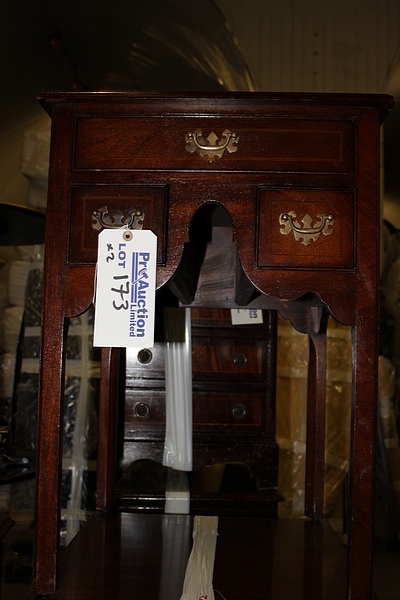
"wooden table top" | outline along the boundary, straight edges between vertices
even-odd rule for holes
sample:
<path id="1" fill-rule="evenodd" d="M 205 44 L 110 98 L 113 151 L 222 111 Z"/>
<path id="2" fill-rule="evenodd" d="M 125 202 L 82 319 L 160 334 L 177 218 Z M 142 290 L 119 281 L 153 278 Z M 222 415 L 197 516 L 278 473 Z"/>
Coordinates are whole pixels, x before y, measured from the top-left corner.
<path id="1" fill-rule="evenodd" d="M 60 588 L 52 598 L 59 600 L 115 600 L 119 599 L 142 600 L 180 600 L 186 567 L 192 545 L 192 532 L 193 518 L 185 515 L 136 514 L 115 512 L 94 517 L 84 527 L 66 550 L 62 552 L 60 562 Z M 321 600 L 345 598 L 345 549 L 327 522 L 313 522 L 308 520 L 241 517 L 219 517 L 218 533 L 213 582 L 216 600 L 264 600 L 268 599 Z M 31 595 L 31 600 L 39 596 Z"/>

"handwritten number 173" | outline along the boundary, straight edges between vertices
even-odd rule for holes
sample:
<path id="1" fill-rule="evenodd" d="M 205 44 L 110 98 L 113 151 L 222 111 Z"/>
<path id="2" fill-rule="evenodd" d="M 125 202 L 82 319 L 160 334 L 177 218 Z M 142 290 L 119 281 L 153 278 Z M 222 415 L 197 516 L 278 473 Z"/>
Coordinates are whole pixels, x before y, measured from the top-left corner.
<path id="1" fill-rule="evenodd" d="M 130 289 L 130 281 L 126 281 L 123 283 L 121 282 L 120 286 L 111 288 L 111 291 L 116 292 L 119 296 L 121 303 L 118 305 L 114 299 L 113 303 L 113 307 L 117 310 L 122 310 L 120 309 L 127 310 L 129 307 L 129 302 L 127 298 L 126 300 L 126 295 L 129 295 Z M 122 275 L 120 276 L 114 276 L 113 279 L 116 280 L 126 280 L 130 277 L 127 275 Z"/>

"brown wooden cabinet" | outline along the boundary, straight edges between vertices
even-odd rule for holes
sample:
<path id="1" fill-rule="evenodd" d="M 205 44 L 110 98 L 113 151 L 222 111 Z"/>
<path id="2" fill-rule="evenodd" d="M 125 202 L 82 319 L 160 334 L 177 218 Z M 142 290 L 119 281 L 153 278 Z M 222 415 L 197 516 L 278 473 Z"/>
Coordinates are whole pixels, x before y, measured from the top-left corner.
<path id="1" fill-rule="evenodd" d="M 193 308 L 191 312 L 193 444 L 193 470 L 197 471 L 203 467 L 223 463 L 240 463 L 248 468 L 249 482 L 244 492 L 254 489 L 255 494 L 241 493 L 239 484 L 237 494 L 200 494 L 199 485 L 191 487 L 191 512 L 250 514 L 277 516 L 278 447 L 275 438 L 276 325 L 276 311 L 264 311 L 262 325 L 232 325 L 230 309 Z M 123 417 L 119 446 L 124 449 L 119 463 L 122 471 L 125 475 L 134 461 L 152 460 L 162 463 L 164 446 L 166 418 L 165 367 L 165 343 L 159 340 L 152 349 L 131 348 L 126 350 L 126 384 Z M 123 476 L 123 491 L 117 495 L 122 506 L 131 510 L 164 510 L 165 496 L 151 498 L 145 489 L 142 494 L 129 494 L 128 478 Z M 137 492 L 137 486 L 133 480 L 133 489 Z"/>
<path id="2" fill-rule="evenodd" d="M 355 598 L 372 598 L 372 575 L 377 365 L 379 201 L 379 125 L 394 101 L 388 96 L 325 94 L 217 94 L 99 93 L 50 93 L 40 98 L 53 118 L 46 245 L 37 482 L 35 595 L 53 594 L 54 598 L 124 598 L 127 589 L 130 597 L 155 598 L 159 592 L 159 578 L 144 576 L 153 571 L 163 549 L 158 529 L 168 523 L 161 514 L 157 523 L 123 516 L 100 517 L 82 530 L 64 556 L 58 591 L 57 568 L 61 406 L 65 328 L 69 318 L 88 308 L 93 297 L 97 231 L 92 228 L 93 211 L 106 205 L 110 211 L 137 209 L 146 212 L 144 226 L 158 235 L 157 286 L 168 287 L 182 305 L 204 308 L 234 308 L 240 306 L 279 311 L 310 337 L 309 364 L 305 514 L 312 520 L 291 525 L 300 544 L 298 564 L 280 568 L 266 585 L 265 568 L 254 570 L 251 578 L 236 576 L 225 597 Z M 321 522 L 323 499 L 325 367 L 326 353 L 325 325 L 328 314 L 353 328 L 354 360 L 353 370 L 354 390 L 351 441 L 349 540 L 347 551 L 347 579 L 343 567 L 344 553 Z M 217 555 L 214 576 L 224 594 L 224 580 L 231 582 L 237 568 L 226 570 L 239 544 L 242 555 L 254 544 L 263 552 L 268 548 L 271 573 L 290 544 L 290 524 L 281 525 L 274 519 L 261 519 L 255 531 L 241 522 L 227 524 L 220 518 L 221 553 Z M 115 353 L 104 349 L 99 441 L 98 507 L 104 511 L 114 506 L 116 427 L 116 398 L 111 384 L 116 370 Z M 193 229 L 194 217 L 210 207 L 222 206 L 229 216 L 233 243 L 220 245 L 204 277 L 202 268 L 208 259 L 201 230 Z M 126 582 L 124 573 L 110 567 L 117 550 L 134 565 Z M 111 570 L 101 580 L 79 576 L 78 571 L 87 572 L 86 563 Z M 146 536 L 153 536 L 152 552 L 145 544 Z M 136 524 L 139 538 L 125 528 Z"/>
<path id="3" fill-rule="evenodd" d="M 195 441 L 212 440 L 217 444 L 221 438 L 244 436 L 250 440 L 266 435 L 272 442 L 275 436 L 274 401 L 273 395 L 269 398 L 268 392 L 273 386 L 269 369 L 273 343 L 276 343 L 275 323 L 271 324 L 273 316 L 268 315 L 265 324 L 256 326 L 232 326 L 229 321 L 230 313 L 228 309 L 213 310 L 204 308 L 204 319 L 200 309 L 192 309 L 192 370 L 193 392 L 193 429 Z M 165 344 L 157 341 L 153 349 L 127 349 L 126 367 L 125 416 L 124 425 L 126 439 L 165 442 Z M 198 467 L 203 464 L 198 460 Z"/>

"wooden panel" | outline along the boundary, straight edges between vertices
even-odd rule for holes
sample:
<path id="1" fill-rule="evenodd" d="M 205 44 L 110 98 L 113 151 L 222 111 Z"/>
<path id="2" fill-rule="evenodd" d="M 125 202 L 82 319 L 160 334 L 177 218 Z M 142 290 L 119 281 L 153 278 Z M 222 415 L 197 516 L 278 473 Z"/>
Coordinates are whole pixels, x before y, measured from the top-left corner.
<path id="1" fill-rule="evenodd" d="M 167 187 L 162 185 L 151 185 L 147 186 L 133 185 L 124 185 L 118 186 L 110 185 L 74 186 L 72 192 L 72 210 L 70 230 L 71 244 L 70 242 L 69 258 L 70 262 L 97 262 L 97 238 L 99 231 L 92 228 L 92 212 L 106 206 L 111 219 L 118 209 L 123 213 L 124 217 L 129 217 L 129 209 L 142 209 L 145 214 L 144 225 L 145 229 L 151 229 L 158 237 L 157 252 L 157 263 L 165 263 L 166 226 L 167 196 Z"/>
<path id="2" fill-rule="evenodd" d="M 151 438 L 165 439 L 165 421 L 166 417 L 165 406 L 165 390 L 147 389 L 149 390 L 127 390 L 125 397 L 124 424 L 124 439 L 139 439 L 153 437 Z"/>
<path id="3" fill-rule="evenodd" d="M 159 384 L 164 386 L 165 372 L 165 344 L 157 341 L 151 349 L 126 348 L 126 375 L 128 387 L 145 387 L 149 385 L 148 380 L 152 379 L 152 386 L 157 385 L 156 380 L 161 380 L 163 383 Z M 148 362 L 143 363 L 141 360 L 143 350 L 148 351 Z"/>
<path id="4" fill-rule="evenodd" d="M 263 169 L 353 173 L 355 169 L 354 125 L 352 121 L 338 121 L 326 119 L 278 119 L 266 118 L 262 120 L 248 119 L 206 117 L 202 116 L 196 118 L 192 116 L 178 119 L 148 119 L 137 117 L 92 118 L 78 119 L 74 170 L 114 169 L 172 169 L 201 168 L 209 170 L 228 170 L 239 169 L 252 171 Z M 197 153 L 191 154 L 186 150 L 186 133 L 200 129 L 204 139 L 213 133 L 221 140 L 224 130 L 235 131 L 239 136 L 237 150 L 231 153 L 226 150 L 221 159 L 210 162 Z"/>
<path id="5" fill-rule="evenodd" d="M 262 433 L 266 429 L 265 416 L 265 393 L 228 392 L 204 391 L 193 391 L 193 431 L 199 433 L 200 437 L 197 441 L 201 441 L 201 434 L 213 431 L 233 434 L 248 433 Z M 130 389 L 126 394 L 125 413 L 125 439 L 160 438 L 164 439 L 165 433 L 165 392 L 158 390 L 137 391 L 133 393 Z M 145 416 L 139 417 L 141 409 Z M 144 412 L 147 407 L 148 413 Z"/>
<path id="6" fill-rule="evenodd" d="M 60 589 L 51 596 L 56 600 L 108 600 L 113 597 L 122 600 L 170 600 L 180 597 L 188 558 L 192 543 L 192 518 L 186 515 L 156 515 L 109 513 L 106 517 L 98 516 L 85 525 L 80 534 L 61 555 Z M 298 519 L 263 519 L 240 517 L 220 517 L 213 578 L 214 587 L 225 598 L 232 600 L 243 598 L 289 598 L 293 600 L 336 600 L 346 597 L 345 580 L 346 566 L 344 548 L 327 522 L 314 523 Z M 32 593 L 31 600 L 40 596 Z"/>
<path id="7" fill-rule="evenodd" d="M 261 382 L 265 379 L 267 372 L 266 358 L 264 354 L 265 350 L 265 341 L 261 340 L 229 337 L 225 337 L 202 336 L 192 335 L 192 371 L 193 381 L 206 379 L 210 381 L 242 381 Z M 136 387 L 148 386 L 148 380 L 165 379 L 165 346 L 161 343 L 156 343 L 152 349 L 144 349 L 152 355 L 150 361 L 146 364 L 140 363 L 141 349 L 127 349 L 127 377 L 128 385 Z"/>
<path id="8" fill-rule="evenodd" d="M 263 352 L 265 344 L 262 340 L 250 342 L 244 339 L 239 342 L 228 338 L 219 338 L 201 337 L 193 339 L 192 368 L 193 376 L 193 380 L 200 379 L 206 377 L 210 380 L 218 379 L 217 380 L 261 382 L 266 375 L 266 365 L 263 359 Z"/>
<path id="9" fill-rule="evenodd" d="M 227 392 L 223 393 L 207 392 L 194 393 L 193 420 L 194 433 L 197 429 L 207 432 L 207 430 L 227 432 L 228 429 L 236 435 L 243 433 L 262 433 L 265 429 L 266 425 L 265 420 L 265 393 L 245 393 Z"/>
<path id="10" fill-rule="evenodd" d="M 325 189 L 276 189 L 260 188 L 258 198 L 258 215 L 259 219 L 258 240 L 258 258 L 257 263 L 259 267 L 274 266 L 283 266 L 310 267 L 320 269 L 336 267 L 334 268 L 354 269 L 354 219 L 355 193 L 351 190 L 340 191 Z M 296 240 L 292 231 L 287 234 L 283 234 L 284 228 L 280 221 L 280 215 L 294 213 L 294 219 L 302 228 L 308 225 L 302 221 L 308 214 L 313 222 L 307 227 L 315 227 L 320 221 L 319 214 L 334 215 L 334 224 L 328 229 L 329 235 L 321 233 L 317 239 L 311 241 L 308 245 L 302 244 L 302 239 Z"/>

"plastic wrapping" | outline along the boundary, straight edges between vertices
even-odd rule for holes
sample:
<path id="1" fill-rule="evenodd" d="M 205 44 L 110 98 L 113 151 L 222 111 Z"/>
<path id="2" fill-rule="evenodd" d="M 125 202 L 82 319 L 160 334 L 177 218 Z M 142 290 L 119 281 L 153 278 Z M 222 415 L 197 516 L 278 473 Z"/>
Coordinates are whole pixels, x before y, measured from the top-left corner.
<path id="1" fill-rule="evenodd" d="M 399 385 L 400 375 L 400 231 L 390 234 L 385 227 L 385 230 L 381 288 L 381 305 L 382 309 L 381 328 L 381 352 L 385 356 L 380 358 L 379 371 L 379 413 L 381 421 L 383 439 L 395 496 L 399 506 L 400 504 L 400 453 L 399 442 L 400 418 L 400 389 Z"/>
<path id="2" fill-rule="evenodd" d="M 93 310 L 77 318 L 71 319 L 66 348 L 63 443 L 62 506 L 62 520 L 61 537 L 64 543 L 68 543 L 86 517 L 86 511 L 94 508 L 97 440 L 97 404 L 99 395 L 100 357 L 99 350 L 92 349 L 93 325 Z M 3 362 L 0 366 L 0 392 L 12 393 L 14 378 L 11 374 L 15 364 L 7 350 L 18 341 L 16 320 L 24 310 L 24 326 L 21 341 L 21 363 L 17 374 L 14 413 L 14 448 L 16 453 L 34 458 L 36 442 L 42 297 L 42 277 L 44 244 L 14 247 L 19 260 L 11 261 L 0 271 L 0 302 L 5 319 L 3 329 Z M 44 211 L 46 207 L 50 141 L 50 124 L 41 130 L 27 132 L 24 138 L 20 167 L 22 173 L 29 179 L 28 206 Z M 25 482 L 29 489 L 29 494 L 24 489 L 25 485 L 13 486 L 13 510 L 31 510 L 34 505 L 32 482 Z M 20 313 L 14 308 L 4 311 L 8 305 L 21 307 Z"/>
<path id="3" fill-rule="evenodd" d="M 383 327 L 381 323 L 381 331 L 386 332 L 385 347 L 385 356 L 390 359 L 395 369 L 395 375 L 396 383 L 393 400 L 393 407 L 398 433 L 400 429 L 400 389 L 399 385 L 400 375 L 400 232 L 390 236 L 389 249 L 387 253 L 387 261 L 386 270 L 387 274 L 381 285 L 382 297 L 382 306 L 387 316 Z"/>
<path id="4" fill-rule="evenodd" d="M 49 164 L 50 134 L 50 127 L 39 131 L 32 131 L 25 134 L 23 142 L 20 170 L 29 179 L 29 185 L 27 202 L 28 206 L 40 209 L 45 209 L 47 202 L 47 183 Z"/>
<path id="5" fill-rule="evenodd" d="M 8 289 L 9 267 L 9 263 L 5 262 L 6 261 L 0 259 L 0 314 L 3 314 L 3 312 L 8 305 Z"/>
<path id="6" fill-rule="evenodd" d="M 28 260 L 18 260 L 14 261 L 11 261 L 7 264 L 9 269 L 7 286 L 8 292 L 8 301 L 9 305 L 15 305 L 23 307 L 25 302 L 25 296 L 28 277 L 31 267 L 31 262 Z"/>
<path id="7" fill-rule="evenodd" d="M 24 311 L 23 306 L 11 306 L 6 308 L 3 314 L 3 347 L 6 353 L 7 352 L 15 354 L 17 350 L 19 338 L 20 337 Z"/>
<path id="8" fill-rule="evenodd" d="M 190 514 L 190 493 L 187 475 L 184 471 L 179 471 L 172 469 L 168 469 L 168 473 L 166 490 L 165 511 L 166 514 Z"/>
<path id="9" fill-rule="evenodd" d="M 182 585 L 191 549 L 192 535 L 192 520 L 185 515 L 165 515 L 162 521 L 162 556 L 159 599 L 178 599 L 182 593 Z M 175 576 L 170 576 L 172 572 Z"/>
<path id="10" fill-rule="evenodd" d="M 15 353 L 4 353 L 0 355 L 0 399 L 12 399 L 13 391 L 15 372 L 16 357 Z"/>
<path id="11" fill-rule="evenodd" d="M 90 468 L 88 461 L 97 448 L 97 411 L 95 407 L 94 394 L 95 389 L 91 383 L 91 379 L 93 375 L 90 358 L 90 349 L 93 333 L 93 326 L 89 318 L 90 314 L 86 311 L 70 329 L 67 347 L 67 373 L 70 375 L 66 383 L 64 398 L 64 434 L 63 469 L 69 471 L 70 477 L 70 488 L 66 511 L 62 511 L 62 518 L 65 522 L 65 543 L 69 543 L 79 530 L 84 517 L 82 510 L 87 509 L 87 502 L 82 502 L 82 498 L 87 498 L 88 489 L 84 486 L 85 474 Z M 68 357 L 74 357 L 72 365 Z M 98 369 L 97 376 L 101 375 Z"/>
<path id="12" fill-rule="evenodd" d="M 22 246 L 18 245 L 14 247 L 17 254 L 19 260 L 24 261 L 30 261 L 30 270 L 34 269 L 39 268 L 43 265 L 45 247 L 43 242 L 43 244 L 33 244 L 28 246 L 24 245 Z"/>
<path id="13" fill-rule="evenodd" d="M 0 421 L 1 425 L 7 428 L 8 433 L 3 444 L 9 445 L 11 441 L 11 430 L 14 408 L 14 391 L 16 371 L 18 364 L 17 356 L 24 315 L 24 306 L 27 283 L 31 266 L 31 248 L 27 247 L 22 260 L 14 260 L 9 262 L 1 269 L 0 282 L 0 302 L 1 306 L 0 321 Z"/>
<path id="14" fill-rule="evenodd" d="M 295 331 L 287 320 L 279 319 L 277 408 L 277 440 L 280 446 L 279 489 L 285 499 L 279 507 L 279 515 L 284 516 L 303 516 L 304 505 L 306 430 L 307 367 L 308 337 Z M 327 335 L 326 439 L 325 472 L 325 515 L 339 514 L 342 501 L 343 485 L 349 465 L 351 405 L 352 401 L 352 349 L 350 328 L 344 327 L 330 318 Z M 385 237 L 385 249 L 382 267 L 382 282 L 383 306 L 389 316 L 385 327 L 381 327 L 381 346 L 390 356 L 392 360 L 380 356 L 379 369 L 379 411 L 394 490 L 400 503 L 400 452 L 396 422 L 399 417 L 399 394 L 396 395 L 396 381 L 399 377 L 400 357 L 400 233 Z M 385 337 L 385 343 L 382 343 L 382 330 Z"/>
<path id="15" fill-rule="evenodd" d="M 21 342 L 21 366 L 17 377 L 16 392 L 14 443 L 17 452 L 23 454 L 27 452 L 34 453 L 36 446 L 37 408 L 39 372 L 40 337 L 41 309 L 42 295 L 41 291 L 42 281 L 42 268 L 34 268 L 29 271 L 26 288 L 23 338 Z"/>
<path id="16" fill-rule="evenodd" d="M 379 415 L 384 446 L 389 467 L 391 481 L 397 504 L 400 505 L 400 454 L 399 439 L 393 405 L 393 401 L 395 390 L 395 368 L 389 359 L 381 356 L 379 362 Z"/>
<path id="17" fill-rule="evenodd" d="M 63 496 L 61 516 L 61 543 L 67 545 L 74 537 L 87 517 L 87 513 L 95 508 L 94 496 L 96 481 L 96 461 L 98 425 L 98 406 L 100 375 L 100 358 L 99 349 L 93 349 L 93 310 L 91 309 L 78 318 L 71 319 L 66 351 L 66 375 L 64 395 L 63 467 L 62 484 Z"/>
<path id="18" fill-rule="evenodd" d="M 64 406 L 65 410 L 63 444 L 63 476 L 62 480 L 63 506 L 61 537 L 66 544 L 75 534 L 86 517 L 86 510 L 94 508 L 93 498 L 95 487 L 95 455 L 97 447 L 97 403 L 100 371 L 98 351 L 92 350 L 93 318 L 90 312 L 76 319 L 72 319 L 67 340 L 67 356 Z M 21 345 L 22 357 L 16 390 L 14 444 L 15 450 L 18 454 L 34 456 L 36 447 L 37 409 L 39 371 L 41 309 L 42 297 L 42 270 L 41 263 L 37 261 L 43 251 L 38 247 L 33 249 L 34 257 L 28 277 L 25 304 L 24 329 Z M 28 491 L 24 485 L 13 486 L 12 498 L 13 510 L 28 510 L 34 507 L 34 495 L 31 483 L 27 481 Z"/>
<path id="19" fill-rule="evenodd" d="M 166 392 L 166 425 L 163 464 L 177 470 L 192 471 L 192 365 L 190 308 L 166 308 L 165 312 L 166 366 L 165 378 Z"/>
<path id="20" fill-rule="evenodd" d="M 96 471 L 97 432 L 100 367 L 100 350 L 92 348 L 93 328 L 93 309 L 78 317 L 71 319 L 66 346 L 66 371 L 64 398 L 63 455 L 61 536 L 62 543 L 68 544 L 86 518 L 87 511 L 94 509 L 94 498 Z M 34 453 L 36 449 L 36 432 L 41 321 L 42 287 L 42 269 L 39 263 L 35 262 L 28 278 L 24 320 L 25 324 L 22 342 L 22 362 L 17 386 L 15 420 L 15 446 L 19 453 L 29 452 Z M 26 498 L 13 498 L 14 509 L 26 508 Z"/>

